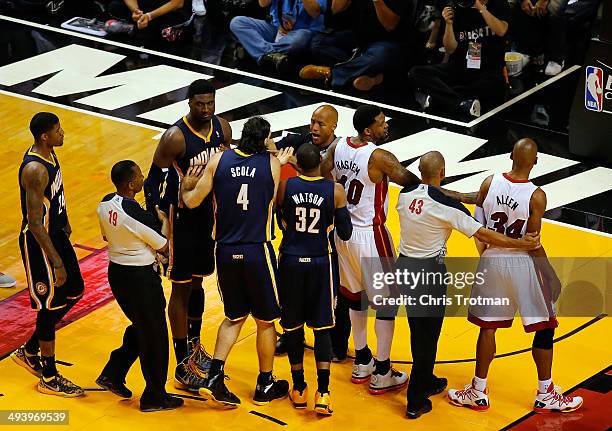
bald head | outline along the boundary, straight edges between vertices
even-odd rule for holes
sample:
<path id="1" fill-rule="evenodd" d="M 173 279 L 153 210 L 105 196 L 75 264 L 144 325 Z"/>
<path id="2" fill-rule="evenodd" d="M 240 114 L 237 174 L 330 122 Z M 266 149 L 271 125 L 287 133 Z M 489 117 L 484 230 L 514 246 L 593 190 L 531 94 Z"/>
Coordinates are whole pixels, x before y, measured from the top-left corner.
<path id="1" fill-rule="evenodd" d="M 511 158 L 513 161 L 513 169 L 518 169 L 522 170 L 525 169 L 530 170 L 536 162 L 537 158 L 537 144 L 531 139 L 525 138 L 516 142 L 512 150 Z"/>
<path id="2" fill-rule="evenodd" d="M 444 158 L 440 152 L 436 151 L 431 151 L 421 156 L 419 164 L 419 170 L 421 173 L 422 180 L 425 182 L 429 180 L 433 180 L 434 181 L 438 180 L 440 181 L 444 178 L 445 162 Z"/>
<path id="3" fill-rule="evenodd" d="M 322 105 L 314 111 L 311 118 L 310 129 L 312 140 L 314 144 L 320 147 L 325 147 L 333 141 L 338 119 L 338 112 L 332 105 Z"/>

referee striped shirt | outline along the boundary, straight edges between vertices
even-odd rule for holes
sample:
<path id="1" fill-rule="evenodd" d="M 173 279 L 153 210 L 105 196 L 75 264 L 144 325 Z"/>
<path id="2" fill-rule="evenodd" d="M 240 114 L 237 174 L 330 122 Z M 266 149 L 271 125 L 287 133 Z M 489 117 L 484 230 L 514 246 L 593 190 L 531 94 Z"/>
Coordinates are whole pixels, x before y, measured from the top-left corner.
<path id="1" fill-rule="evenodd" d="M 102 234 L 108 244 L 109 261 L 120 265 L 135 266 L 146 266 L 154 263 L 156 257 L 155 250 L 161 249 L 167 242 L 166 238 L 161 234 L 161 224 L 153 214 L 144 210 L 136 200 L 113 193 L 104 197 L 98 206 L 97 212 Z"/>
<path id="2" fill-rule="evenodd" d="M 469 211 L 464 205 L 445 195 L 436 187 L 425 184 L 419 184 L 402 189 L 400 193 L 396 208 L 400 216 L 401 236 L 399 248 L 399 254 L 414 258 L 443 258 L 446 254 L 446 243 L 453 229 L 459 231 L 470 238 L 483 226 L 472 217 Z"/>

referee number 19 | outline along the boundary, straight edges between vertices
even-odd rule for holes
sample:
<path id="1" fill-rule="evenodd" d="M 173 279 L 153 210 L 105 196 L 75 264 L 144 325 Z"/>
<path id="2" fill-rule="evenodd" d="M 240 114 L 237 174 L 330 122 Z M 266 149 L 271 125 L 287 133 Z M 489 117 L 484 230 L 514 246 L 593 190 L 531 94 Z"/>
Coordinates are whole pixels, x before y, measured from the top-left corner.
<path id="1" fill-rule="evenodd" d="M 109 224 L 111 224 L 114 226 L 118 225 L 117 224 L 117 221 L 118 215 L 116 211 L 110 210 L 109 213 Z"/>

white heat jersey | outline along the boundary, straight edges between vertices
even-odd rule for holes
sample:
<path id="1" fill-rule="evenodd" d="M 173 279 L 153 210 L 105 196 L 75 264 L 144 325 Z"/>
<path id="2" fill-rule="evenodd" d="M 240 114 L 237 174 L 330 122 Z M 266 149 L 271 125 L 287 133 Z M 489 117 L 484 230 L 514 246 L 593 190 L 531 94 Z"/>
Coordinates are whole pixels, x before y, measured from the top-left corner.
<path id="1" fill-rule="evenodd" d="M 370 143 L 357 147 L 350 142 L 350 137 L 338 141 L 334 154 L 334 167 L 332 174 L 336 180 L 344 186 L 347 196 L 347 207 L 354 227 L 366 227 L 385 224 L 388 206 L 388 179 L 385 175 L 383 179 L 378 185 L 370 180 L 368 172 L 368 166 L 371 155 L 378 148 L 375 144 Z"/>
<path id="2" fill-rule="evenodd" d="M 483 207 L 485 219 L 485 226 L 509 237 L 517 239 L 523 237 L 526 231 L 527 223 L 530 213 L 529 208 L 530 200 L 533 193 L 537 188 L 531 181 L 525 180 L 514 180 L 505 173 L 503 174 L 494 174 L 486 197 L 483 203 Z M 517 249 L 503 249 L 490 247 L 490 251 L 502 252 L 527 253 Z"/>

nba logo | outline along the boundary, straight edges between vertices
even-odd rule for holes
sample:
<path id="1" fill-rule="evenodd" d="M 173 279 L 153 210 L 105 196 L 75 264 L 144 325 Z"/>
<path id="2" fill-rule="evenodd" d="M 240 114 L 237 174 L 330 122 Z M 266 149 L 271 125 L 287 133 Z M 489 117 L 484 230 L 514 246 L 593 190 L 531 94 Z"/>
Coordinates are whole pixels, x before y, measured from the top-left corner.
<path id="1" fill-rule="evenodd" d="M 590 66 L 586 66 L 585 89 L 585 108 L 592 111 L 600 112 L 602 111 L 603 99 L 603 72 L 601 68 Z"/>

